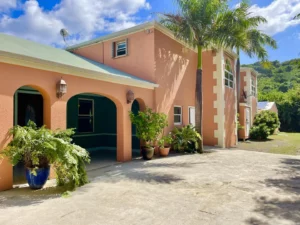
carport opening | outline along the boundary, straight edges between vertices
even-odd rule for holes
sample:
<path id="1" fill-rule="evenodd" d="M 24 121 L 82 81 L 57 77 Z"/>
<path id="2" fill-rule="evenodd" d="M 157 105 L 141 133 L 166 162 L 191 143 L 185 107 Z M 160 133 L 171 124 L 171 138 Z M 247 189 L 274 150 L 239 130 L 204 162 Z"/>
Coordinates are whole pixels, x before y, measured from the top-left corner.
<path id="1" fill-rule="evenodd" d="M 73 137 L 73 142 L 89 151 L 91 158 L 91 163 L 88 167 L 88 169 L 93 169 L 96 167 L 102 166 L 108 163 L 115 162 L 117 158 L 117 111 L 115 103 L 107 97 L 99 95 L 84 93 L 72 97 L 67 104 L 67 128 L 75 128 L 75 134 Z"/>
<path id="2" fill-rule="evenodd" d="M 44 102 L 42 94 L 37 90 L 29 86 L 23 86 L 17 90 L 14 95 L 14 125 L 26 126 L 29 121 L 30 120 L 36 123 L 38 127 L 44 126 L 44 114 L 43 110 L 44 106 Z M 23 162 L 19 162 L 16 166 L 13 167 L 13 181 L 14 185 L 26 183 L 25 171 Z"/>

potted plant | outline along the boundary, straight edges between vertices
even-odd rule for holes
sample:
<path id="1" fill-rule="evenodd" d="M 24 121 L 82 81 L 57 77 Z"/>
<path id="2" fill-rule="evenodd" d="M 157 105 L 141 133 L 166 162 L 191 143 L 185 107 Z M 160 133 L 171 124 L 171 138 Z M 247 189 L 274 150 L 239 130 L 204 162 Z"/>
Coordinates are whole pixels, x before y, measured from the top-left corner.
<path id="1" fill-rule="evenodd" d="M 152 159 L 154 154 L 154 142 L 155 142 L 162 131 L 167 125 L 167 118 L 166 114 L 153 112 L 150 108 L 146 108 L 146 110 L 144 111 L 139 111 L 137 115 L 133 114 L 135 113 L 130 112 L 130 117 L 132 122 L 136 127 L 136 134 L 139 139 L 144 143 L 141 147 L 141 151 L 142 153 L 143 159 L 148 160 Z"/>
<path id="2" fill-rule="evenodd" d="M 159 152 L 161 156 L 168 156 L 170 149 L 170 144 L 172 143 L 172 139 L 173 140 L 171 135 L 169 134 L 170 135 L 164 136 L 160 139 L 159 140 L 158 142 L 159 146 Z"/>
<path id="3" fill-rule="evenodd" d="M 64 185 L 71 189 L 87 184 L 88 180 L 84 164 L 90 161 L 88 152 L 84 149 L 76 145 L 71 143 L 71 137 L 74 133 L 74 129 L 51 131 L 44 126 L 39 129 L 34 122 L 30 121 L 26 127 L 16 126 L 12 127 L 9 132 L 12 137 L 12 139 L 9 144 L 5 147 L 1 153 L 2 156 L 6 156 L 11 162 L 14 165 L 21 161 L 25 162 L 26 176 L 30 188 L 35 189 L 39 189 L 43 187 L 49 176 L 50 166 L 56 171 L 57 184 L 61 186 Z"/>
<path id="4" fill-rule="evenodd" d="M 199 144 L 202 140 L 200 134 L 196 131 L 194 127 L 190 125 L 188 125 L 181 128 L 175 128 L 172 132 L 172 140 L 173 138 L 172 145 L 174 150 L 178 152 L 187 152 L 192 153 L 199 152 Z"/>

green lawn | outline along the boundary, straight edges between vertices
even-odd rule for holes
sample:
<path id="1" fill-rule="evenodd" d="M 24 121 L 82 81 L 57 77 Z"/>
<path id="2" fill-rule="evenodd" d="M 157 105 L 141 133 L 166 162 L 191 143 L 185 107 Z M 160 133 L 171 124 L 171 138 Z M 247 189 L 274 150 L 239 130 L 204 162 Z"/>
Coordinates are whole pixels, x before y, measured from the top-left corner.
<path id="1" fill-rule="evenodd" d="M 267 141 L 254 141 L 250 140 L 245 142 L 239 142 L 238 147 L 239 149 L 256 151 L 272 153 L 281 154 L 296 155 L 300 155 L 300 133 L 290 133 L 280 132 L 279 134 L 275 135 L 271 135 Z"/>

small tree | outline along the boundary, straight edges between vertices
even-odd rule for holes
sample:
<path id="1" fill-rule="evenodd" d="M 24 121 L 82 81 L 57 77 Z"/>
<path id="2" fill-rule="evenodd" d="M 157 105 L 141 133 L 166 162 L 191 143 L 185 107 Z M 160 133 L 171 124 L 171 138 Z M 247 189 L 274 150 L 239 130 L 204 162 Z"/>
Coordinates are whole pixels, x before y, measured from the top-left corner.
<path id="1" fill-rule="evenodd" d="M 275 130 L 279 128 L 280 124 L 278 117 L 279 116 L 275 113 L 270 111 L 261 111 L 263 112 L 257 114 L 255 117 L 254 121 L 253 126 L 250 131 L 250 135 L 251 139 L 259 140 L 263 140 L 267 139 L 269 135 L 274 134 Z"/>
<path id="2" fill-rule="evenodd" d="M 137 115 L 133 114 L 135 113 L 130 112 L 130 117 L 132 122 L 136 127 L 136 134 L 139 139 L 145 142 L 146 147 L 151 147 L 157 139 L 158 137 L 162 132 L 165 127 L 168 126 L 167 120 L 167 116 L 163 113 L 159 113 L 153 112 L 150 108 L 146 108 L 146 110 L 144 111 L 139 111 Z"/>

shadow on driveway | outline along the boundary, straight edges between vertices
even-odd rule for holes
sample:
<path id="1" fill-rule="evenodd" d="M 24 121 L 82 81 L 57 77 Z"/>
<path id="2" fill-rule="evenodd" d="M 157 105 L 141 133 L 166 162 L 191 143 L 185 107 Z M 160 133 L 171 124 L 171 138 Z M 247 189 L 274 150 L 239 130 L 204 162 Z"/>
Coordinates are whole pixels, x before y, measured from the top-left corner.
<path id="1" fill-rule="evenodd" d="M 269 188 L 275 188 L 276 192 L 282 197 L 275 198 L 271 198 L 267 196 L 261 196 L 256 199 L 257 206 L 254 212 L 264 216 L 268 219 L 273 219 L 290 221 L 293 224 L 300 224 L 300 163 L 300 159 L 283 159 L 281 162 L 283 166 L 280 172 L 281 175 L 285 175 L 289 178 L 285 179 L 265 179 L 264 184 Z M 266 225 L 270 224 L 255 218 L 250 218 L 246 223 L 253 225 Z M 288 197 L 284 195 L 291 195 Z"/>

